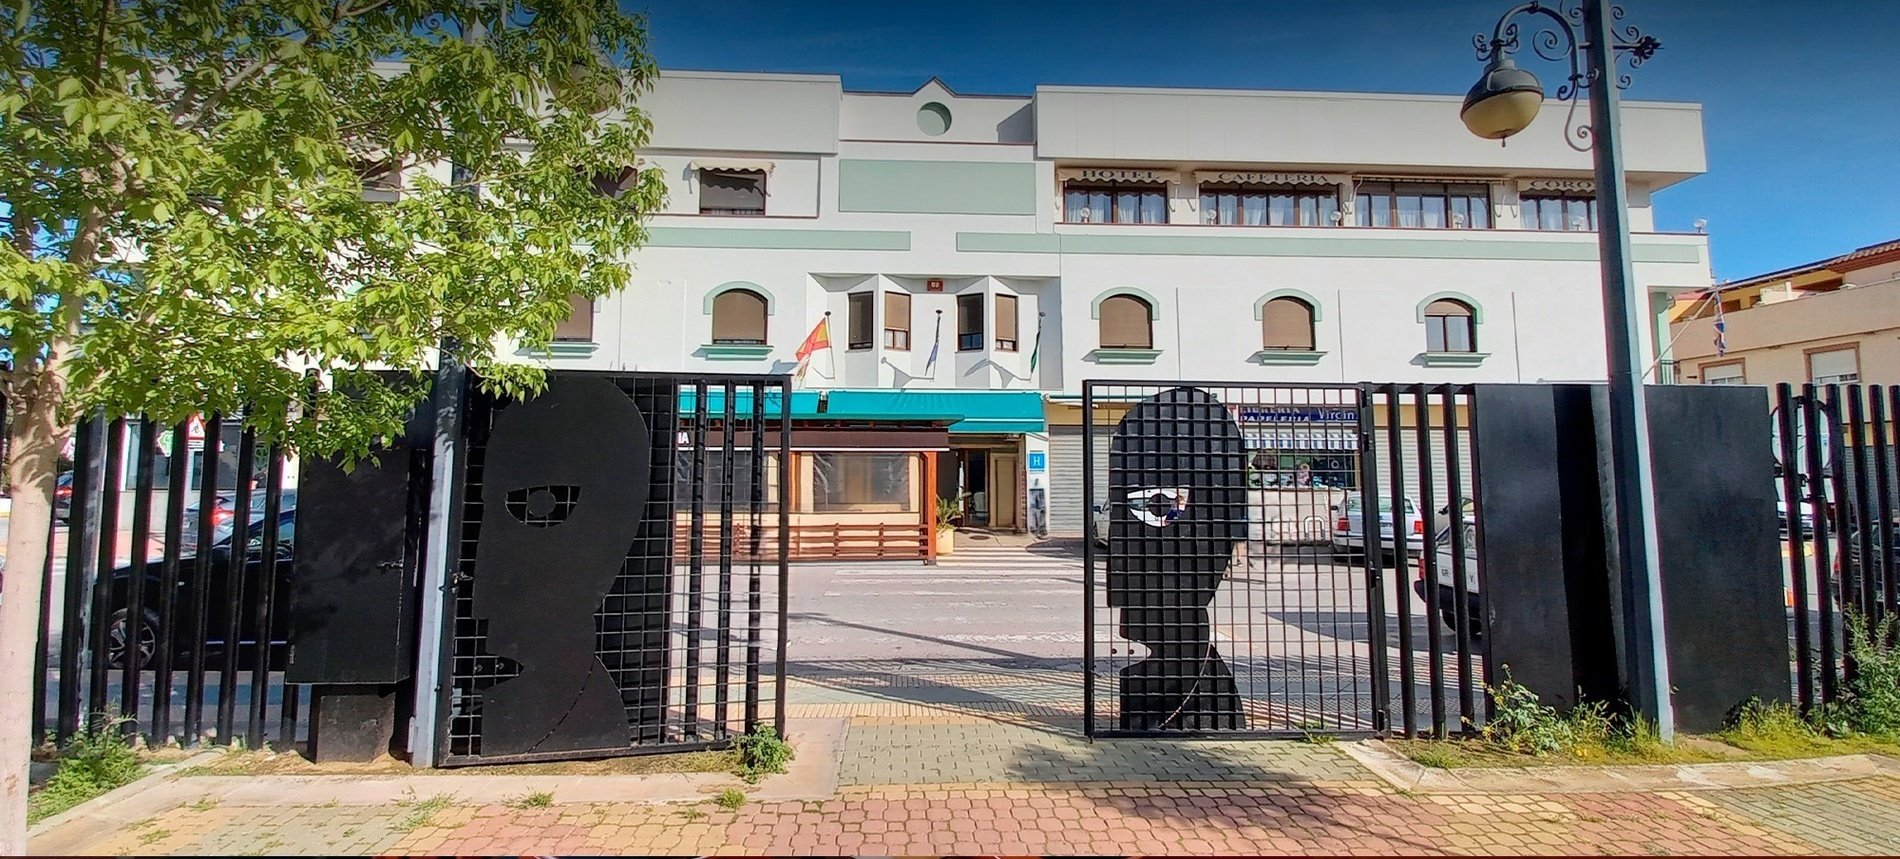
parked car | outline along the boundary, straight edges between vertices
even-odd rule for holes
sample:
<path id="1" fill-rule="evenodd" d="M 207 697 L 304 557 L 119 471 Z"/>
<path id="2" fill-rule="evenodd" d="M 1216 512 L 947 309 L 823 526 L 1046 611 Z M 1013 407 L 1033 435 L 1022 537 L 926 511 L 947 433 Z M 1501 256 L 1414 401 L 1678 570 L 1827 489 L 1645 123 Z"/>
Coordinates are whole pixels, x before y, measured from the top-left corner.
<path id="1" fill-rule="evenodd" d="M 141 596 L 142 621 L 136 648 L 136 666 L 146 668 L 156 654 L 163 626 L 171 624 L 174 665 L 182 665 L 193 649 L 189 634 L 182 632 L 194 625 L 195 583 L 200 577 L 200 559 L 190 554 L 179 559 L 179 576 L 171 618 L 162 618 L 160 613 L 164 563 L 161 558 L 144 563 L 139 571 L 145 578 Z M 227 529 L 212 548 L 205 573 L 207 614 L 204 646 L 210 651 L 223 651 L 234 606 L 226 588 L 232 556 L 231 532 Z M 114 570 L 111 586 L 111 612 L 107 629 L 107 658 L 113 667 L 126 665 L 130 623 L 129 588 L 134 572 L 132 563 Z M 275 573 L 271 611 L 273 618 L 284 618 L 294 566 L 295 509 L 286 508 L 278 516 Z M 243 557 L 242 594 L 256 594 L 263 584 L 263 517 L 252 520 Z M 255 603 L 247 598 L 240 601 L 253 609 L 239 612 L 240 646 L 254 645 L 257 635 Z M 273 639 L 273 670 L 280 668 L 282 639 Z"/>
<path id="2" fill-rule="evenodd" d="M 1438 593 L 1439 618 L 1446 627 L 1457 630 L 1455 601 L 1458 597 L 1454 565 L 1454 550 L 1452 529 L 1448 526 L 1439 530 L 1434 539 L 1435 570 Z M 1474 641 L 1482 637 L 1483 627 L 1478 586 L 1476 522 L 1470 505 L 1466 505 L 1462 524 L 1466 578 L 1464 596 L 1469 636 Z M 1422 601 L 1427 599 L 1425 559 L 1421 553 L 1415 563 L 1416 575 L 1413 589 Z"/>
<path id="3" fill-rule="evenodd" d="M 1366 549 L 1360 496 L 1349 493 L 1342 504 L 1334 507 L 1336 518 L 1332 542 L 1334 556 L 1360 555 Z M 1404 500 L 1404 529 L 1407 551 L 1414 555 L 1423 549 L 1425 529 L 1423 517 L 1416 502 L 1407 496 Z M 1381 496 L 1377 501 L 1380 517 L 1380 545 L 1383 557 L 1389 558 L 1397 554 L 1393 536 L 1394 517 L 1390 497 Z"/>
<path id="4" fill-rule="evenodd" d="M 214 540 L 222 539 L 230 533 L 236 513 L 235 508 L 236 493 L 232 491 L 220 491 L 211 516 Z M 196 545 L 199 509 L 195 493 L 185 509 L 180 532 L 188 544 Z M 262 517 L 268 493 L 264 490 L 254 490 L 251 496 L 249 514 L 254 517 Z M 287 488 L 281 492 L 281 509 L 288 510 L 295 509 L 297 502 L 297 489 Z"/>
<path id="5" fill-rule="evenodd" d="M 1799 505 L 1800 517 L 1802 529 L 1801 535 L 1804 539 L 1810 537 L 1815 533 L 1816 515 L 1814 505 L 1808 501 L 1800 501 Z M 1786 500 L 1777 499 L 1777 510 L 1780 534 L 1785 537 L 1789 533 L 1790 521 Z"/>
<path id="6" fill-rule="evenodd" d="M 56 481 L 53 504 L 55 518 L 59 521 L 66 521 L 71 513 L 73 485 L 73 472 L 66 472 L 59 475 Z"/>
<path id="7" fill-rule="evenodd" d="M 1091 538 L 1098 547 L 1107 548 L 1108 543 L 1110 516 L 1105 496 L 1097 499 L 1092 508 L 1093 513 L 1091 531 Z"/>

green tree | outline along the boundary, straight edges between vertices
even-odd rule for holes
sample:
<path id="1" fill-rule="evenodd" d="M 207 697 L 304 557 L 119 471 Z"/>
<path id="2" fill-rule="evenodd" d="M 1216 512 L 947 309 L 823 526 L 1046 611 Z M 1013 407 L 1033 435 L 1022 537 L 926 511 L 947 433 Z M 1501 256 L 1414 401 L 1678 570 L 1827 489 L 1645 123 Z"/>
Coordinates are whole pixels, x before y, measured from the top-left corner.
<path id="1" fill-rule="evenodd" d="M 177 421 L 199 411 L 242 412 L 263 438 L 309 453 L 359 452 L 398 430 L 447 339 L 491 387 L 521 394 L 540 385 L 540 369 L 500 361 L 497 349 L 547 345 L 577 295 L 597 298 L 625 287 L 644 219 L 664 195 L 658 172 L 633 169 L 650 127 L 635 102 L 653 78 L 643 19 L 623 14 L 612 0 L 10 0 L 0 4 L 0 213 L 10 217 L 0 255 L 0 331 L 12 362 L 4 373 L 12 512 L 0 609 L 0 854 L 22 853 L 31 662 L 57 463 L 79 415 L 98 410 Z M 304 376 L 313 368 L 350 396 L 312 394 Z"/>

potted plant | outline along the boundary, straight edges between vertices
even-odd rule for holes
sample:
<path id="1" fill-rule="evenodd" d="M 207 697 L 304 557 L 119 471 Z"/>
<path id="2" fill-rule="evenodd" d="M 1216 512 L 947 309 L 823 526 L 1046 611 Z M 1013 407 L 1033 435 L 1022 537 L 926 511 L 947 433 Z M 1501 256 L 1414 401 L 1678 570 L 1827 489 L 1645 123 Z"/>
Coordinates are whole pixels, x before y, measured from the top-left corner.
<path id="1" fill-rule="evenodd" d="M 954 550 L 954 536 L 956 525 L 961 520 L 962 514 L 960 499 L 939 497 L 936 502 L 937 551 L 941 555 L 951 554 Z"/>

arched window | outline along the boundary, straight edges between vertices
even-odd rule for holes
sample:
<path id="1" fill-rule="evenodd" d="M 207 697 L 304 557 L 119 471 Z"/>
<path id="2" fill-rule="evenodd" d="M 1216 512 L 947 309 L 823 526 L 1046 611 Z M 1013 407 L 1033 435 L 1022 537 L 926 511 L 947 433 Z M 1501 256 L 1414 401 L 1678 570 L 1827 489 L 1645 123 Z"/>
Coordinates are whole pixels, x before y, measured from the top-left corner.
<path id="1" fill-rule="evenodd" d="M 1438 299 L 1427 305 L 1423 312 L 1427 336 L 1427 352 L 1471 353 L 1476 351 L 1474 315 L 1473 307 L 1455 299 Z"/>
<path id="2" fill-rule="evenodd" d="M 1100 348 L 1112 348 L 1152 349 L 1152 307 L 1148 302 L 1136 296 L 1123 294 L 1106 297 L 1098 306 Z"/>
<path id="3" fill-rule="evenodd" d="M 1315 315 L 1313 307 L 1301 299 L 1290 297 L 1278 297 L 1267 301 L 1261 308 L 1261 316 L 1263 327 L 1263 348 L 1270 350 L 1309 351 L 1315 350 Z"/>
<path id="4" fill-rule="evenodd" d="M 713 300 L 712 321 L 713 344 L 728 344 L 763 345 L 767 342 L 766 335 L 767 300 L 758 293 L 743 289 L 731 289 L 717 295 Z"/>

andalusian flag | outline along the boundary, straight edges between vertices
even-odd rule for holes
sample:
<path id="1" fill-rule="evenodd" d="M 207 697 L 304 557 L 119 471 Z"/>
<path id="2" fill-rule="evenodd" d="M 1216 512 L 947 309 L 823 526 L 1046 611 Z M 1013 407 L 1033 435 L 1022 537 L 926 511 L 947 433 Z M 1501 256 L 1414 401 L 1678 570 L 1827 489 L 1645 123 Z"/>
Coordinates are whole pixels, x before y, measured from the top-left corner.
<path id="1" fill-rule="evenodd" d="M 801 383 L 814 353 L 820 350 L 829 350 L 831 346 L 828 334 L 828 314 L 817 323 L 817 324 L 795 353 L 797 364 L 795 379 Z"/>

